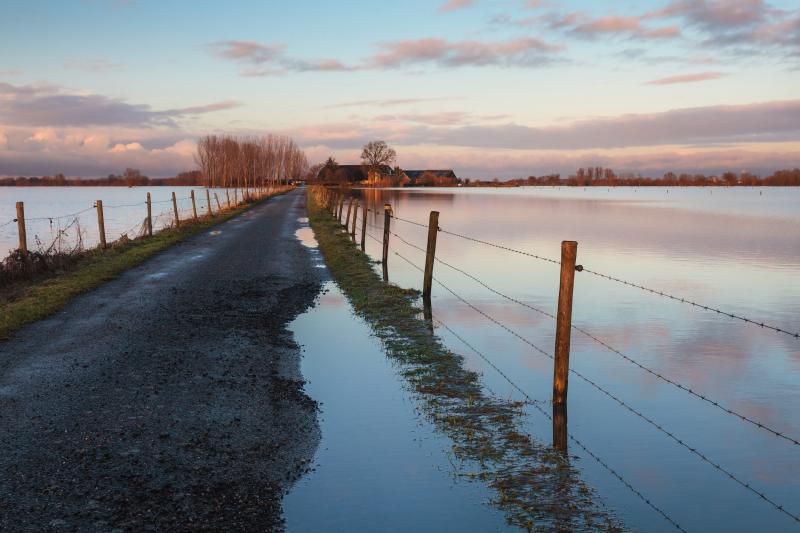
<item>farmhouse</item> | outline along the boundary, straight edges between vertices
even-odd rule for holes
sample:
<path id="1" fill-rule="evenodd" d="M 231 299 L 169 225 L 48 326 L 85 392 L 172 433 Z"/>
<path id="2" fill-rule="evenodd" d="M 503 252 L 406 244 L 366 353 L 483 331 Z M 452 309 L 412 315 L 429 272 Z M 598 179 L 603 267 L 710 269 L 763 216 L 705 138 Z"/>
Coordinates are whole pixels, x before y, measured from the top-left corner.
<path id="1" fill-rule="evenodd" d="M 405 170 L 404 173 L 409 181 L 408 186 L 452 186 L 457 185 L 460 181 L 452 169 L 445 170 Z"/>

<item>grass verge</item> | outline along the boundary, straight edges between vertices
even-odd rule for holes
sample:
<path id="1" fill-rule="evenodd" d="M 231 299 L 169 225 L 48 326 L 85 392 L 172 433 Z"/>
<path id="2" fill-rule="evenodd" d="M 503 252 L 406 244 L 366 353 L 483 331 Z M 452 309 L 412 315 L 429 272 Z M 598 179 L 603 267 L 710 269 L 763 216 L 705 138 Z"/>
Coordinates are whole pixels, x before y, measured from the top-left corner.
<path id="1" fill-rule="evenodd" d="M 419 292 L 383 282 L 374 269 L 374 262 L 351 242 L 340 223 L 323 208 L 315 191 L 309 190 L 308 199 L 309 221 L 331 273 L 357 313 L 365 319 L 420 401 L 421 412 L 451 440 L 455 471 L 463 477 L 483 481 L 495 489 L 497 495 L 491 503 L 502 510 L 510 524 L 526 530 L 595 531 L 618 531 L 623 528 L 599 501 L 595 493 L 580 480 L 577 471 L 569 460 L 548 445 L 534 441 L 521 427 L 525 404 L 497 398 L 484 393 L 479 375 L 464 368 L 463 358 L 447 349 L 433 332 L 432 325 L 421 318 L 422 311 L 417 306 Z"/>
<path id="2" fill-rule="evenodd" d="M 68 271 L 55 274 L 44 279 L 23 283 L 18 283 L 4 289 L 0 306 L 0 340 L 8 339 L 11 334 L 25 325 L 42 319 L 64 308 L 71 299 L 117 277 L 123 272 L 142 263 L 153 255 L 209 228 L 237 216 L 262 201 L 234 209 L 212 218 L 204 218 L 195 223 L 185 224 L 177 228 L 167 228 L 150 237 L 144 237 L 117 243 L 104 250 L 98 248 L 89 251 Z"/>

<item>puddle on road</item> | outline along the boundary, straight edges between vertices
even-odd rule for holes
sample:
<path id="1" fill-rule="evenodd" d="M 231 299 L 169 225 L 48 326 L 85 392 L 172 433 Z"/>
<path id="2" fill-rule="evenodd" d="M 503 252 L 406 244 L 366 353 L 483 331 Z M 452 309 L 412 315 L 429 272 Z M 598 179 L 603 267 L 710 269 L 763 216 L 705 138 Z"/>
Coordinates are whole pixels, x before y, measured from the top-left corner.
<path id="1" fill-rule="evenodd" d="M 295 231 L 295 235 L 300 241 L 306 247 L 315 249 L 319 247 L 314 236 L 313 230 L 309 226 L 305 226 Z"/>
<path id="2" fill-rule="evenodd" d="M 493 493 L 483 483 L 467 481 L 456 472 L 465 465 L 454 458 L 451 449 L 453 443 L 425 420 L 411 394 L 365 323 L 353 314 L 349 304 L 333 282 L 329 282 L 316 307 L 296 319 L 291 325 L 296 340 L 304 349 L 302 372 L 307 381 L 306 392 L 320 403 L 321 443 L 315 458 L 315 469 L 298 482 L 283 501 L 288 530 L 292 532 L 319 531 L 510 531 L 502 512 L 488 505 Z"/>

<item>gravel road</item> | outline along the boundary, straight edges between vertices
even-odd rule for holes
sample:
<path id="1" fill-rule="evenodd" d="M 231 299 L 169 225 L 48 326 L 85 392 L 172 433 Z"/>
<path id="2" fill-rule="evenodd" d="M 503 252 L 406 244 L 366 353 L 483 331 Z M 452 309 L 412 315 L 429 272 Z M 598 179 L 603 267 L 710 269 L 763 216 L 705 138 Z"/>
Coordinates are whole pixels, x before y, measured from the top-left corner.
<path id="1" fill-rule="evenodd" d="M 299 362 L 300 352 L 287 328 L 287 323 L 313 303 L 326 270 L 315 268 L 307 251 L 293 235 L 305 215 L 305 192 L 296 191 L 260 204 L 244 214 L 177 245 L 92 292 L 75 299 L 63 312 L 23 329 L 0 345 L 0 531 L 168 531 L 185 530 L 268 531 L 282 528 L 281 496 L 310 464 L 319 439 L 315 402 L 304 394 Z"/>

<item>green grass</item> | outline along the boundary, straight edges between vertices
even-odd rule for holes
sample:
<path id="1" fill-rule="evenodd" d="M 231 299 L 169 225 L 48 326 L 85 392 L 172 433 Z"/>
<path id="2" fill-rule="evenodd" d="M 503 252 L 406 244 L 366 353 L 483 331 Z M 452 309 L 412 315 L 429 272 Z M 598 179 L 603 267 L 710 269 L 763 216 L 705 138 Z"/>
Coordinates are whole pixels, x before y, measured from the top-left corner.
<path id="1" fill-rule="evenodd" d="M 618 531 L 620 527 L 616 520 L 598 501 L 594 492 L 582 482 L 570 461 L 548 445 L 534 441 L 521 427 L 525 404 L 493 397 L 484 393 L 479 375 L 464 368 L 463 358 L 447 349 L 432 331 L 432 326 L 422 318 L 422 310 L 417 306 L 419 292 L 383 282 L 374 269 L 375 262 L 354 245 L 339 222 L 317 203 L 318 198 L 314 190 L 308 190 L 309 220 L 327 264 L 335 280 L 357 313 L 365 319 L 412 390 L 419 397 L 421 410 L 452 442 L 452 451 L 460 476 L 485 482 L 496 490 L 498 497 L 491 502 L 504 511 L 509 523 L 527 530 Z"/>
<path id="2" fill-rule="evenodd" d="M 4 301 L 0 305 L 0 339 L 8 339 L 11 334 L 27 324 L 43 319 L 64 308 L 73 298 L 115 278 L 125 271 L 142 263 L 157 253 L 169 247 L 220 223 L 230 219 L 251 208 L 255 203 L 223 213 L 212 218 L 204 218 L 196 223 L 183 222 L 179 228 L 169 228 L 159 232 L 152 237 L 143 237 L 113 245 L 106 250 L 96 249 L 91 250 L 70 270 L 36 281 L 16 284 L 5 289 Z"/>

